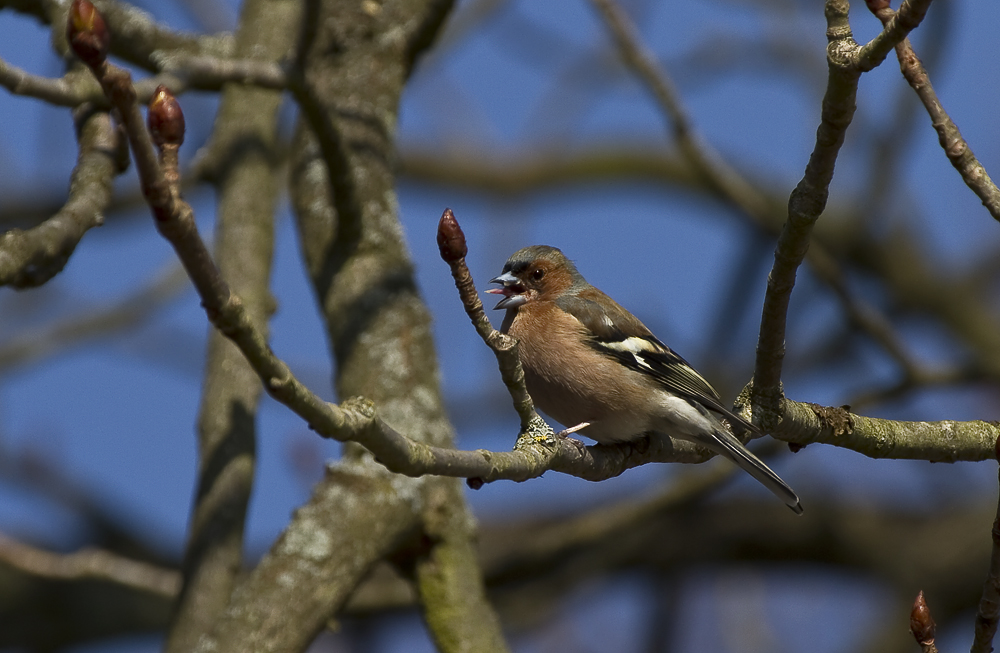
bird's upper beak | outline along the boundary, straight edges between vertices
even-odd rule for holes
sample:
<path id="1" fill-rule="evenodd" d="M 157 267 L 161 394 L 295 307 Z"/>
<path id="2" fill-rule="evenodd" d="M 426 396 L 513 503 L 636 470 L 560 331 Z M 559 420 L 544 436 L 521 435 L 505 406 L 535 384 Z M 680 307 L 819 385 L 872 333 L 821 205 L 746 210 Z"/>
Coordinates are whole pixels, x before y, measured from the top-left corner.
<path id="1" fill-rule="evenodd" d="M 487 294 L 499 294 L 505 297 L 495 305 L 494 310 L 510 308 L 515 308 L 524 304 L 527 300 L 524 290 L 519 281 L 511 272 L 506 272 L 490 280 L 490 283 L 498 283 L 503 287 L 486 290 Z"/>

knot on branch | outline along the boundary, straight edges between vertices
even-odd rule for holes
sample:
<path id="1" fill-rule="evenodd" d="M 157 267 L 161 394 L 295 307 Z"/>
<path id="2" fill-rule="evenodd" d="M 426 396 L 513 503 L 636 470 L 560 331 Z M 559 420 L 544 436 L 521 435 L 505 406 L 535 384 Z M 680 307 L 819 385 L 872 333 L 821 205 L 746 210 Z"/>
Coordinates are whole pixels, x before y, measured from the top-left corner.
<path id="1" fill-rule="evenodd" d="M 494 330 L 487 338 L 487 345 L 496 352 L 510 352 L 517 344 L 517 340 L 513 337 L 499 331 Z"/>
<path id="2" fill-rule="evenodd" d="M 854 428 L 853 418 L 849 411 L 849 407 L 845 406 L 841 407 L 827 407 L 812 403 L 808 403 L 809 407 L 819 419 L 824 429 L 830 429 L 836 437 L 852 433 Z"/>
<path id="3" fill-rule="evenodd" d="M 528 426 L 519 433 L 514 448 L 515 451 L 519 451 L 539 445 L 550 447 L 556 444 L 555 433 L 545 420 L 536 414 L 528 421 Z"/>
<path id="4" fill-rule="evenodd" d="M 376 407 L 373 401 L 364 397 L 359 396 L 357 397 L 351 397 L 341 403 L 341 408 L 345 411 L 354 413 L 366 420 L 374 420 L 376 413 Z"/>

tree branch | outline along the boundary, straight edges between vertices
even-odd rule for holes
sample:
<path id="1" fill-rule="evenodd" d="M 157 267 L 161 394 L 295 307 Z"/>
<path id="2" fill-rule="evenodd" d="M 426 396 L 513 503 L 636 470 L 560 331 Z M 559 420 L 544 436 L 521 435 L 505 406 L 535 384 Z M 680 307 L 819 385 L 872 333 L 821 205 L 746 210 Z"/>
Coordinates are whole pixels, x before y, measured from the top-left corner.
<path id="1" fill-rule="evenodd" d="M 908 1 L 906 14 L 863 48 L 854 41 L 848 21 L 846 0 L 828 0 L 826 4 L 829 74 L 815 146 L 802 179 L 790 195 L 788 206 L 788 216 L 775 250 L 775 262 L 769 275 L 762 313 L 755 368 L 755 400 L 769 410 L 777 408 L 783 392 L 780 386 L 788 306 L 797 271 L 808 249 L 813 226 L 826 205 L 836 160 L 855 111 L 858 80 L 861 73 L 874 67 L 895 43 L 899 42 L 921 19 L 930 0 Z"/>
<path id="2" fill-rule="evenodd" d="M 780 418 L 771 434 L 776 438 L 803 446 L 812 443 L 829 444 L 861 453 L 871 458 L 905 459 L 926 460 L 930 462 L 974 462 L 996 459 L 995 445 L 1000 434 L 1000 426 L 997 422 L 969 421 L 908 422 L 865 417 L 851 413 L 844 408 L 827 407 L 782 399 Z"/>
<path id="3" fill-rule="evenodd" d="M 135 82 L 136 94 L 142 104 L 148 103 L 157 87 L 164 85 L 176 96 L 190 90 L 217 91 L 230 83 L 277 90 L 284 89 L 286 85 L 286 75 L 281 65 L 274 62 L 243 59 L 227 59 L 201 55 L 187 55 L 179 54 L 166 59 L 161 73 Z M 99 108 L 107 108 L 111 105 L 92 76 L 75 69 L 58 79 L 54 79 L 31 74 L 0 59 L 0 85 L 8 89 L 12 94 L 35 98 L 56 106 L 76 107 L 88 102 Z"/>
<path id="4" fill-rule="evenodd" d="M 945 154 L 968 187 L 976 194 L 993 217 L 1000 221 L 1000 192 L 961 134 L 958 127 L 944 109 L 921 62 L 914 51 L 908 39 L 904 39 L 894 46 L 902 74 L 926 108 Z M 911 3 L 905 2 L 898 14 L 890 8 L 888 0 L 867 0 L 868 7 L 888 29 L 891 24 L 898 24 L 905 21 L 901 14 Z"/>
<path id="5" fill-rule="evenodd" d="M 43 578 L 61 580 L 83 580 L 87 579 L 104 580 L 132 589 L 159 595 L 165 598 L 174 598 L 180 588 L 180 573 L 98 549 L 85 549 L 69 554 L 57 554 L 33 547 L 0 534 L 0 561 L 29 574 Z"/>
<path id="6" fill-rule="evenodd" d="M 868 72 L 882 63 L 890 51 L 905 40 L 909 32 L 916 28 L 922 21 L 932 0 L 904 0 L 898 13 L 882 21 L 885 29 L 858 51 L 855 66 L 860 72 Z"/>
<path id="7" fill-rule="evenodd" d="M 592 0 L 612 35 L 624 62 L 636 75 L 654 97 L 670 124 L 670 128 L 686 160 L 706 182 L 711 187 L 746 214 L 759 221 L 772 212 L 772 206 L 762 194 L 733 168 L 706 142 L 698 135 L 679 98 L 673 83 L 666 71 L 657 64 L 654 57 L 640 40 L 635 28 L 623 10 L 612 0 Z"/>
<path id="8" fill-rule="evenodd" d="M 228 609 L 219 620 L 211 636 L 202 638 L 195 650 L 201 653 L 233 651 L 303 651 L 334 614 L 338 613 L 373 562 L 383 558 L 414 533 L 418 525 L 413 503 L 419 500 L 419 492 L 408 491 L 399 496 L 399 478 L 378 466 L 357 462 L 347 462 L 328 469 L 324 478 L 315 488 L 309 502 L 297 509 L 290 523 L 276 543 L 234 593 Z"/>
<path id="9" fill-rule="evenodd" d="M 74 314 L 40 328 L 31 328 L 8 339 L 0 345 L 0 374 L 8 373 L 13 369 L 32 363 L 82 342 L 102 338 L 134 328 L 150 318 L 155 310 L 179 295 L 180 291 L 187 288 L 187 277 L 180 265 L 173 263 L 169 268 L 158 275 L 152 282 L 112 305 Z"/>
<path id="10" fill-rule="evenodd" d="M 27 288 L 42 285 L 62 270 L 79 242 L 88 230 L 103 223 L 103 212 L 110 202 L 113 178 L 127 165 L 127 158 L 123 159 L 123 144 L 107 113 L 81 108 L 76 115 L 78 138 L 80 149 L 70 184 L 69 198 L 60 211 L 38 226 L 26 231 L 12 229 L 0 236 L 0 285 L 10 285 L 16 288 Z"/>
<path id="11" fill-rule="evenodd" d="M 975 630 L 974 641 L 971 648 L 971 653 L 990 653 L 994 650 L 992 645 L 1000 619 L 1000 499 L 998 499 L 997 514 L 991 530 L 992 548 L 987 576 L 983 584 L 982 596 L 979 602 L 975 623 Z M 1000 459 L 1000 440 L 997 441 L 998 451 L 997 458 Z"/>
<path id="12" fill-rule="evenodd" d="M 191 652 L 201 638 L 211 633 L 228 604 L 243 563 L 244 526 L 254 479 L 256 456 L 256 415 L 262 384 L 242 354 L 220 331 L 212 329 L 209 338 L 202 398 L 198 423 L 199 445 L 198 484 L 183 568 L 185 582 L 168 634 L 165 652 Z M 269 289 L 274 233 L 274 212 L 279 190 L 276 169 L 279 165 L 277 113 L 283 98 L 280 92 L 231 85 L 224 90 L 207 157 L 224 162 L 212 175 L 218 192 L 217 229 L 214 254 L 222 277 L 232 279 L 254 327 L 266 338 L 268 319 L 275 305 Z M 288 52 L 297 32 L 301 10 L 297 3 L 273 3 L 249 0 L 243 4 L 235 42 L 236 57 L 278 58 Z"/>

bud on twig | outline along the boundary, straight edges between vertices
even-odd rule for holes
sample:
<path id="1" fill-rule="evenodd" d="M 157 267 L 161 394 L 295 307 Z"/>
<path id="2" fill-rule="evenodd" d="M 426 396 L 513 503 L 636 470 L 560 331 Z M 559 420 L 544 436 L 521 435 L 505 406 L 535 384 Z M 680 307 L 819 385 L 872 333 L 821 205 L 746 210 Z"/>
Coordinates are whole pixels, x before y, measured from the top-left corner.
<path id="1" fill-rule="evenodd" d="M 182 110 L 176 99 L 166 86 L 160 84 L 154 92 L 149 104 L 148 117 L 148 127 L 154 143 L 159 147 L 166 145 L 174 145 L 179 146 L 183 143 L 185 131 L 185 122 Z"/>
<path id="2" fill-rule="evenodd" d="M 468 251 L 465 236 L 454 215 L 450 208 L 446 208 L 439 222 L 437 241 L 442 259 L 449 263 L 453 263 L 465 258 Z"/>
<path id="3" fill-rule="evenodd" d="M 925 646 L 934 643 L 935 637 L 936 625 L 931 615 L 922 591 L 920 591 L 917 596 L 912 609 L 910 619 L 910 629 L 918 644 Z"/>
<path id="4" fill-rule="evenodd" d="M 105 23 L 99 12 L 89 0 L 73 0 L 70 9 L 67 22 L 67 36 L 70 46 L 78 57 L 91 68 L 97 68 L 105 62 L 110 44 L 110 37 Z"/>

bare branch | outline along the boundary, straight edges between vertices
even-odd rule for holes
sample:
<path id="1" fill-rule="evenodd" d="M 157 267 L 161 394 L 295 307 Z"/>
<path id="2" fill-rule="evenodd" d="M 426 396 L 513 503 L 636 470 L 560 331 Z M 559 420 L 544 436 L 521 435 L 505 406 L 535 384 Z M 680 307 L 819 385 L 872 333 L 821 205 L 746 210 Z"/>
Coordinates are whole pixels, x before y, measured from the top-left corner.
<path id="1" fill-rule="evenodd" d="M 98 0 L 95 4 L 106 20 L 109 30 L 115 36 L 111 45 L 111 53 L 139 66 L 151 70 L 157 70 L 157 57 L 166 52 L 182 52 L 223 57 L 230 56 L 233 42 L 230 34 L 203 35 L 181 32 L 159 24 L 146 12 L 129 3 L 112 0 Z"/>
<path id="2" fill-rule="evenodd" d="M 13 94 L 39 99 L 57 106 L 75 107 L 85 102 L 92 101 L 98 106 L 107 103 L 100 88 L 95 82 L 94 77 L 79 67 L 75 67 L 62 78 L 55 79 L 34 75 L 0 59 L 0 84 Z"/>
<path id="3" fill-rule="evenodd" d="M 199 459 L 197 488 L 183 564 L 184 589 L 178 600 L 164 650 L 168 653 L 187 653 L 214 628 L 228 604 L 242 566 L 246 515 L 254 481 L 256 461 L 256 417 L 262 384 L 240 351 L 221 333 L 214 329 L 209 336 L 198 426 Z M 275 168 L 280 164 L 277 112 L 282 102 L 282 93 L 243 86 L 230 86 L 225 89 L 210 144 L 204 149 L 227 163 L 214 176 L 218 197 L 215 255 L 221 273 L 234 284 L 255 327 L 266 335 L 274 303 L 269 287 L 274 244 L 274 211 L 280 187 Z M 302 8 L 296 3 L 272 3 L 249 0 L 243 4 L 235 40 L 235 56 L 278 57 L 289 50 L 297 32 Z M 163 104 L 172 111 L 155 112 L 151 106 L 148 119 L 164 118 L 151 132 L 165 139 L 181 126 L 179 105 Z M 190 75 L 194 59 L 215 75 L 239 71 L 215 69 L 205 57 L 186 57 L 181 65 Z M 179 176 L 174 169 L 171 182 L 179 195 Z M 165 143 L 160 152 L 166 156 Z"/>
<path id="4" fill-rule="evenodd" d="M 908 422 L 865 417 L 851 413 L 845 408 L 828 407 L 782 399 L 780 419 L 771 434 L 776 438 L 801 445 L 823 443 L 853 450 L 872 458 L 911 459 L 935 462 L 982 461 L 996 459 L 995 444 L 1000 434 L 1000 426 L 997 422 L 967 421 Z"/>
<path id="5" fill-rule="evenodd" d="M 96 5 L 105 21 L 109 30 L 115 37 L 111 45 L 111 54 L 148 70 L 158 70 L 157 57 L 166 52 L 195 54 L 226 58 L 232 52 L 232 36 L 227 33 L 204 35 L 180 32 L 159 24 L 146 12 L 129 3 L 116 0 L 97 0 Z M 64 26 L 68 3 L 54 0 L 0 0 L 0 8 L 10 8 L 16 11 L 35 16 L 45 24 Z M 56 48 L 64 52 L 65 41 Z"/>
<path id="6" fill-rule="evenodd" d="M 489 157 L 478 151 L 465 151 L 447 146 L 429 151 L 402 145 L 399 155 L 400 173 L 407 179 L 420 183 L 456 186 L 506 197 L 556 188 L 586 185 L 596 182 L 611 182 L 621 179 L 648 181 L 697 192 L 709 189 L 702 178 L 694 173 L 684 159 L 669 154 L 640 147 L 600 146 L 574 152 L 570 157 L 559 151 L 547 151 L 539 147 L 522 155 L 504 158 L 492 153 Z M 776 206 L 775 202 L 769 198 L 769 204 Z"/>
<path id="7" fill-rule="evenodd" d="M 788 306 L 797 270 L 806 254 L 813 225 L 825 207 L 837 156 L 856 107 L 855 101 L 859 74 L 838 61 L 834 53 L 844 49 L 851 51 L 857 48 L 847 22 L 847 2 L 828 0 L 826 7 L 828 26 L 828 57 L 831 62 L 826 93 L 823 101 L 821 123 L 817 133 L 816 144 L 803 177 L 789 199 L 788 218 L 779 237 L 775 252 L 775 261 L 768 278 L 760 327 L 754 376 L 755 398 L 768 408 L 776 408 L 781 396 L 780 380 L 784 353 L 785 331 Z"/>
<path id="8" fill-rule="evenodd" d="M 451 209 L 445 209 L 439 222 L 437 239 L 441 256 L 449 265 L 464 307 L 479 335 L 496 356 L 502 379 L 510 394 L 520 419 L 522 434 L 538 428 L 532 435 L 545 439 L 552 433 L 550 428 L 547 433 L 543 422 L 534 409 L 533 401 L 527 391 L 517 349 L 517 340 L 494 329 L 487 318 L 470 272 L 465 261 L 467 247 L 464 234 Z"/>
<path id="9" fill-rule="evenodd" d="M 223 58 L 200 54 L 179 54 L 163 57 L 161 71 L 155 80 L 159 84 L 167 85 L 175 94 L 187 89 L 206 90 L 220 90 L 224 84 L 233 83 L 275 90 L 284 90 L 287 85 L 287 76 L 284 66 L 274 61 L 265 61 L 246 58 Z M 138 94 L 143 97 L 143 88 L 140 83 L 137 87 Z"/>
<path id="10" fill-rule="evenodd" d="M 968 187 L 973 190 L 993 217 L 1000 221 L 1000 191 L 961 134 L 957 126 L 944 109 L 932 85 L 926 70 L 914 51 L 908 39 L 904 39 L 895 46 L 902 74 L 924 105 L 938 134 L 940 144 L 948 158 Z M 901 14 L 910 3 L 905 3 L 898 14 L 890 8 L 888 0 L 868 0 L 869 9 L 881 20 L 888 30 L 890 24 L 901 22 Z"/>
<path id="11" fill-rule="evenodd" d="M 993 523 L 991 532 L 992 540 L 992 549 L 988 573 L 983 585 L 982 596 L 979 602 L 975 623 L 975 632 L 974 641 L 971 648 L 971 653 L 991 653 L 993 649 L 993 642 L 1000 619 L 1000 499 L 998 499 L 997 515 Z M 1000 439 L 997 445 L 1000 450 Z M 1000 459 L 999 451 L 997 458 Z"/>
<path id="12" fill-rule="evenodd" d="M 80 149 L 76 166 L 71 177 L 69 199 L 60 211 L 40 225 L 26 231 L 13 229 L 0 236 L 0 284 L 23 288 L 41 285 L 60 272 L 87 231 L 103 223 L 103 212 L 110 201 L 113 177 L 124 168 L 122 153 L 123 143 L 108 114 L 82 108 L 77 116 Z"/>
<path id="13" fill-rule="evenodd" d="M 754 377 L 756 399 L 771 411 L 777 407 L 782 393 L 780 385 L 788 304 L 795 281 L 796 273 L 808 250 L 813 225 L 825 208 L 836 161 L 847 129 L 854 116 L 858 80 L 861 73 L 872 68 L 882 60 L 889 49 L 918 24 L 930 0 L 907 1 L 905 14 L 863 49 L 854 41 L 848 21 L 846 0 L 828 0 L 826 4 L 829 74 L 815 146 L 803 177 L 789 198 L 788 217 L 777 244 L 774 265 L 769 276 L 761 320 Z"/>
<path id="14" fill-rule="evenodd" d="M 858 51 L 856 65 L 857 69 L 862 72 L 870 71 L 882 63 L 890 51 L 904 40 L 910 31 L 916 28 L 922 21 L 932 0 L 905 0 L 902 4 L 898 13 L 883 21 L 884 27 L 883 31 Z"/>
<path id="15" fill-rule="evenodd" d="M 0 345 L 0 373 L 5 373 L 12 369 L 38 360 L 83 341 L 104 337 L 135 327 L 151 316 L 154 310 L 176 296 L 187 287 L 187 278 L 182 269 L 176 262 L 171 267 L 156 277 L 151 283 L 113 305 L 73 315 L 41 329 L 35 328 L 27 333 L 16 335 Z"/>
<path id="16" fill-rule="evenodd" d="M 29 574 L 50 579 L 71 580 L 95 579 L 109 581 L 130 588 L 171 598 L 176 596 L 180 587 L 180 573 L 97 549 L 85 549 L 69 554 L 57 554 L 33 547 L 0 534 L 0 560 Z"/>
<path id="17" fill-rule="evenodd" d="M 623 59 L 648 89 L 669 119 L 672 132 L 686 159 L 705 180 L 707 184 L 744 212 L 759 221 L 772 211 L 772 206 L 758 190 L 723 160 L 713 148 L 698 135 L 681 102 L 671 79 L 640 40 L 633 25 L 623 10 L 612 0 L 592 0 L 612 34 Z"/>
<path id="18" fill-rule="evenodd" d="M 419 519 L 413 505 L 420 499 L 417 489 L 399 490 L 399 478 L 381 467 L 354 461 L 331 466 L 324 477 L 315 487 L 309 501 L 296 509 L 294 516 L 270 550 L 234 592 L 229 607 L 217 623 L 212 636 L 201 638 L 195 651 L 202 653 L 232 651 L 303 651 L 333 615 L 338 613 L 357 584 L 366 574 L 373 563 L 386 557 L 419 528 Z"/>

